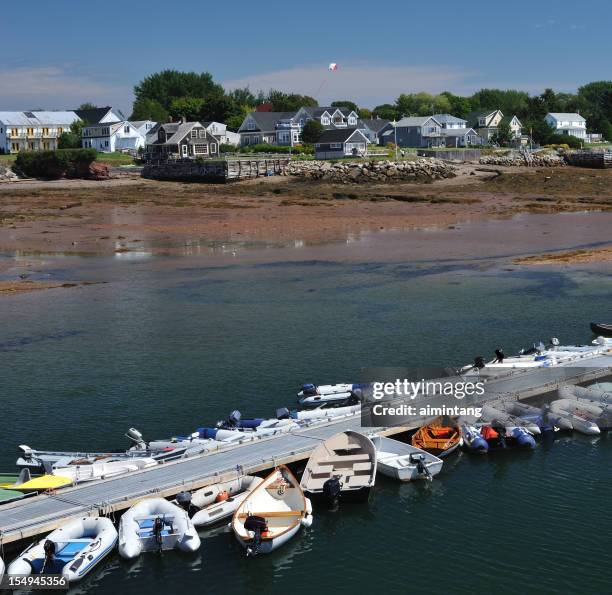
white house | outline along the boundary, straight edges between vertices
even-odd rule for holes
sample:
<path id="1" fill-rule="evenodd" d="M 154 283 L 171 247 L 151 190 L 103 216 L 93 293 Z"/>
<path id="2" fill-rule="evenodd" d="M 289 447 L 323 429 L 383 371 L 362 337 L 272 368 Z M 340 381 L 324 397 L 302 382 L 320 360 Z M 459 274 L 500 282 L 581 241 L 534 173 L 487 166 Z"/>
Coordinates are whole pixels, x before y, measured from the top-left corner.
<path id="1" fill-rule="evenodd" d="M 580 139 L 586 139 L 586 119 L 577 113 L 548 113 L 544 119 L 549 126 L 554 129 L 557 134 L 562 134 L 576 137 Z"/>
<path id="2" fill-rule="evenodd" d="M 93 148 L 101 152 L 130 151 L 136 151 L 141 148 L 145 148 L 145 142 L 146 136 L 149 132 L 155 126 L 155 122 L 147 121 L 142 121 L 130 122 L 125 120 L 117 122 L 104 122 L 89 126 L 82 127 L 82 146 L 85 148 Z"/>
<path id="3" fill-rule="evenodd" d="M 207 131 L 219 139 L 220 144 L 228 144 L 236 146 L 240 145 L 240 134 L 238 133 L 227 130 L 227 125 L 223 123 L 211 121 L 212 122 L 202 122 L 202 124 Z"/>
<path id="4" fill-rule="evenodd" d="M 54 150 L 58 148 L 58 139 L 62 133 L 69 131 L 71 124 L 80 119 L 74 111 L 13 111 L 11 112 L 0 112 L 0 153 L 17 153 L 21 151 Z"/>

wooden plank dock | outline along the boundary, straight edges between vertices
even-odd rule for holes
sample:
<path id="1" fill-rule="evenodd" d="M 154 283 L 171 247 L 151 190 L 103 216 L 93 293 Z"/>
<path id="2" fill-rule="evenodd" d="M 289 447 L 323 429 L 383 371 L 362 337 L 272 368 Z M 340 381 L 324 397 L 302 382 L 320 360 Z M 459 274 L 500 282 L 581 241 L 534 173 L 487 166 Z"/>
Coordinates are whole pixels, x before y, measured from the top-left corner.
<path id="1" fill-rule="evenodd" d="M 44 494 L 0 506 L 0 544 L 5 545 L 44 534 L 56 528 L 69 519 L 81 516 L 95 516 L 119 513 L 143 498 L 152 496 L 171 497 L 184 490 L 193 490 L 235 477 L 240 474 L 264 471 L 280 464 L 287 464 L 308 458 L 317 444 L 340 431 L 361 429 L 361 415 L 356 415 L 327 423 L 232 446 L 213 452 L 162 464 L 155 467 L 109 479 L 82 484 L 50 494 Z M 574 366 L 528 369 L 490 379 L 486 385 L 491 388 L 486 400 L 507 399 L 524 399 L 548 393 L 563 385 L 584 383 L 612 375 L 612 352 L 584 359 Z M 381 435 L 393 435 L 416 427 L 421 424 L 417 419 L 411 427 L 368 428 L 363 430 Z"/>
<path id="2" fill-rule="evenodd" d="M 218 182 L 228 182 L 259 177 L 283 174 L 290 160 L 290 157 L 268 156 L 194 160 L 189 159 L 152 161 L 147 162 L 142 171 L 142 176 L 146 178 L 165 181 Z"/>

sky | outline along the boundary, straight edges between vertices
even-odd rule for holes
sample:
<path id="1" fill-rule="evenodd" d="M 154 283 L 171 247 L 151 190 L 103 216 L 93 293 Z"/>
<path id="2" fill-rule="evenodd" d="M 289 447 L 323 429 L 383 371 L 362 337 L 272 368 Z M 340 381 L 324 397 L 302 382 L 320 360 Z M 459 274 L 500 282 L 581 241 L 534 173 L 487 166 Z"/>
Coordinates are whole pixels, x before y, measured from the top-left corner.
<path id="1" fill-rule="evenodd" d="M 304 4 L 285 0 L 214 2 L 207 0 L 182 0 L 172 3 L 155 0 L 106 0 L 103 4 L 77 0 L 29 0 L 27 8 L 15 1 L 2 6 L 3 43 L 0 52 L 0 110 L 71 109 L 84 102 L 117 107 L 130 114 L 134 85 L 151 73 L 168 68 L 209 73 L 227 88 L 248 86 L 254 91 L 274 88 L 315 96 L 321 105 L 340 99 L 352 99 L 365 108 L 392 101 L 401 93 L 422 91 L 470 94 L 483 87 L 512 88 L 538 93 L 548 87 L 571 92 L 590 80 L 612 80 L 612 0 L 536 0 L 507 2 L 477 0 L 422 2 L 411 0 L 388 0 L 380 2 L 310 0 Z M 327 70 L 329 62 L 339 63 L 337 72 Z"/>

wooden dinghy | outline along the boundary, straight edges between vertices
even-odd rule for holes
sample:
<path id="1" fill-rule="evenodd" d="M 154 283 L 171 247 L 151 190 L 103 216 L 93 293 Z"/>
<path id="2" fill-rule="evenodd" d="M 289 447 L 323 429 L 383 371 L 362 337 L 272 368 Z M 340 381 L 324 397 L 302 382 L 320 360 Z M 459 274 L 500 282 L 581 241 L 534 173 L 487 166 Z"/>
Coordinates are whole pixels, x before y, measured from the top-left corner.
<path id="1" fill-rule="evenodd" d="M 312 523 L 312 509 L 310 501 L 305 495 L 296 479 L 286 466 L 279 466 L 244 499 L 234 514 L 231 525 L 238 542 L 246 549 L 247 557 L 263 553 L 270 553 L 294 537 L 302 526 L 309 527 Z"/>
<path id="2" fill-rule="evenodd" d="M 437 420 L 431 424 L 421 427 L 413 436 L 411 442 L 412 446 L 426 451 L 439 457 L 444 457 L 455 451 L 462 443 L 460 431 L 457 427 L 442 424 L 441 420 Z"/>
<path id="3" fill-rule="evenodd" d="M 353 431 L 347 431 L 336 434 L 317 446 L 310 457 L 300 483 L 303 490 L 310 496 L 334 502 L 340 499 L 367 499 L 371 489 L 374 486 L 377 466 L 376 449 L 372 441 L 364 435 Z"/>
<path id="4" fill-rule="evenodd" d="M 431 480 L 442 470 L 443 460 L 427 452 L 408 444 L 384 437 L 377 437 L 372 440 L 376 448 L 378 470 L 384 475 L 402 481 L 411 481 L 421 479 Z"/>

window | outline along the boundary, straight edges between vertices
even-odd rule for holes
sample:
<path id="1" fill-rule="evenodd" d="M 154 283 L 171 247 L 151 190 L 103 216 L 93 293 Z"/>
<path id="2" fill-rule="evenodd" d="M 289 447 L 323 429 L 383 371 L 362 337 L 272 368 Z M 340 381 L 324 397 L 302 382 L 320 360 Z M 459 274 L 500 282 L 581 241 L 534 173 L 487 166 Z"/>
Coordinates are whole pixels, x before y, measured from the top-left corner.
<path id="1" fill-rule="evenodd" d="M 330 145 L 330 149 L 340 149 L 342 148 L 342 144 L 340 143 L 331 143 Z"/>
<path id="2" fill-rule="evenodd" d="M 11 128 L 11 136 L 13 137 L 17 137 L 18 135 L 18 130 L 17 128 L 13 128 L 12 130 Z"/>
<path id="3" fill-rule="evenodd" d="M 14 152 L 19 152 L 20 148 L 19 143 L 11 143 L 11 150 Z"/>
<path id="4" fill-rule="evenodd" d="M 109 146 L 109 141 L 107 140 L 104 141 L 104 146 L 107 147 Z"/>
<path id="5" fill-rule="evenodd" d="M 250 130 L 255 130 L 256 126 L 254 121 L 250 120 L 247 123 L 247 129 Z"/>
<path id="6" fill-rule="evenodd" d="M 197 154 L 208 154 L 208 145 L 204 144 L 195 144 L 194 147 L 194 153 Z"/>
<path id="7" fill-rule="evenodd" d="M 34 134 L 34 129 L 32 128 L 28 128 L 27 131 L 27 135 L 29 136 L 33 136 Z"/>
<path id="8" fill-rule="evenodd" d="M 191 138 L 197 138 L 198 134 L 198 130 L 196 129 L 192 129 L 191 132 Z"/>
<path id="9" fill-rule="evenodd" d="M 43 128 L 43 135 L 45 136 L 49 136 L 49 128 Z"/>
<path id="10" fill-rule="evenodd" d="M 212 153 L 216 153 L 217 151 L 217 147 L 216 143 L 211 143 L 210 148 L 210 152 Z"/>
<path id="11" fill-rule="evenodd" d="M 329 117 L 325 116 L 321 118 L 321 121 L 323 125 L 328 125 L 330 124 L 330 120 Z"/>
<path id="12" fill-rule="evenodd" d="M 58 127 L 57 132 L 58 136 L 62 134 L 63 134 L 64 131 L 62 127 Z"/>
<path id="13" fill-rule="evenodd" d="M 131 126 L 127 125 L 125 126 L 124 127 L 124 133 L 129 134 L 130 132 L 130 127 Z"/>
<path id="14" fill-rule="evenodd" d="M 199 132 L 199 138 L 206 138 L 206 131 L 204 129 L 200 129 Z"/>
<path id="15" fill-rule="evenodd" d="M 50 147 L 48 142 L 43 142 L 43 150 L 49 150 Z"/>
<path id="16" fill-rule="evenodd" d="M 110 133 L 110 129 L 109 127 L 105 127 L 103 128 L 102 129 L 102 135 L 109 135 Z"/>

